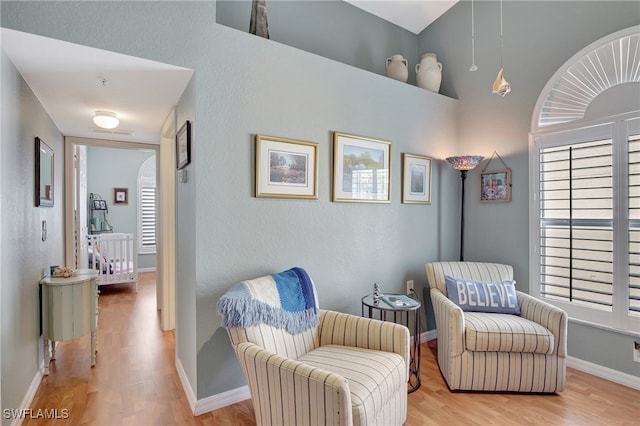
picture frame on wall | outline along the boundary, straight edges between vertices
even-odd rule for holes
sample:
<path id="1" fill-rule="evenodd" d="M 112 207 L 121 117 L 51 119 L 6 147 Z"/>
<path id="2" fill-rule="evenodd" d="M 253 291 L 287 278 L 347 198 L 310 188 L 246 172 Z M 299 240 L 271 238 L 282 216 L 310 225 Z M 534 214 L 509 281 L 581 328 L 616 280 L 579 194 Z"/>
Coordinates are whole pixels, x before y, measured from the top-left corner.
<path id="1" fill-rule="evenodd" d="M 188 119 L 179 130 L 176 134 L 176 165 L 179 170 L 183 168 L 190 163 L 191 157 L 191 124 Z"/>
<path id="2" fill-rule="evenodd" d="M 114 205 L 124 205 L 128 204 L 128 188 L 114 188 Z"/>
<path id="3" fill-rule="evenodd" d="M 404 153 L 402 153 L 402 203 L 413 204 L 431 204 L 431 182 L 432 158 L 426 156 Z"/>
<path id="4" fill-rule="evenodd" d="M 333 132 L 333 192 L 332 201 L 340 202 L 390 203 L 391 179 L 391 142 L 383 140 L 360 136 L 339 132 Z"/>
<path id="5" fill-rule="evenodd" d="M 481 185 L 480 192 L 481 196 L 480 201 L 484 203 L 509 202 L 511 201 L 511 169 L 505 168 L 506 169 L 483 171 L 481 172 L 480 185 Z"/>
<path id="6" fill-rule="evenodd" d="M 318 155 L 319 147 L 318 143 L 279 137 L 262 135 L 258 134 L 255 138 L 255 196 L 269 198 L 287 198 L 318 199 Z"/>

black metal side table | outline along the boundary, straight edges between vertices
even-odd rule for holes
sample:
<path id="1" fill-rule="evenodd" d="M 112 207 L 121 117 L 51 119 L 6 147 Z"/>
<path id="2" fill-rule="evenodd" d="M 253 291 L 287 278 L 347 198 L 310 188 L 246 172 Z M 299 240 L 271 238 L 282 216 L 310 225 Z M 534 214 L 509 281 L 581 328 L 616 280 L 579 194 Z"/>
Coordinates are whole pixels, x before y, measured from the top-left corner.
<path id="1" fill-rule="evenodd" d="M 398 323 L 398 316 L 402 322 L 404 316 L 404 323 L 410 330 L 410 314 L 413 313 L 414 324 L 413 328 L 412 345 L 410 348 L 410 359 L 409 372 L 408 393 L 412 393 L 419 388 L 421 384 L 420 371 L 421 354 L 420 341 L 420 320 L 419 315 L 421 302 L 414 297 L 409 295 L 416 302 L 416 306 L 404 307 L 393 307 L 382 300 L 374 303 L 372 294 L 364 296 L 361 300 L 361 304 L 362 316 L 365 317 L 365 309 L 369 318 L 374 318 L 374 312 L 377 311 L 380 320 L 387 321 L 387 313 L 393 313 L 393 322 Z M 393 294 L 385 293 L 386 296 L 394 296 L 399 294 Z"/>

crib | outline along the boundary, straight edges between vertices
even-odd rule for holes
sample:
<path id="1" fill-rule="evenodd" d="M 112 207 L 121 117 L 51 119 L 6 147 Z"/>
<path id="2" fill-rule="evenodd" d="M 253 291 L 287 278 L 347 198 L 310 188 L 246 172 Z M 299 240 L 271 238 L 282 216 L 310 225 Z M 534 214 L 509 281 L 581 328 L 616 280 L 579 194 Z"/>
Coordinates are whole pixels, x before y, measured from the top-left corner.
<path id="1" fill-rule="evenodd" d="M 97 282 L 99 286 L 122 283 L 135 283 L 135 291 L 138 292 L 138 264 L 137 241 L 133 234 L 117 233 L 110 234 L 88 235 L 89 267 L 99 271 Z"/>

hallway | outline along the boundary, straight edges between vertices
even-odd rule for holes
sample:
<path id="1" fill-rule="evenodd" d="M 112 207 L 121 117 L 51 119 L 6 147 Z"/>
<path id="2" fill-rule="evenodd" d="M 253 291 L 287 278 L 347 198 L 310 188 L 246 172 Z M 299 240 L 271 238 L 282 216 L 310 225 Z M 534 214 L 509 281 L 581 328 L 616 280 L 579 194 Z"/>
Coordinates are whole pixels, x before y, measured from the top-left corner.
<path id="1" fill-rule="evenodd" d="M 221 425 L 233 420 L 233 424 L 254 423 L 250 400 L 236 405 L 232 416 L 223 409 L 194 418 L 175 369 L 175 331 L 161 332 L 156 308 L 155 273 L 139 273 L 139 291 L 136 295 L 133 284 L 119 284 L 100 287 L 97 345 L 98 349 L 97 362 L 95 368 L 90 368 L 90 335 L 59 343 L 55 360 L 51 362 L 49 376 L 44 377 L 31 405 L 32 416 L 37 417 L 38 410 L 57 410 L 58 419 L 26 418 L 23 425 L 73 424 L 80 425 Z M 239 407 L 247 407 L 246 419 L 243 412 Z M 66 411 L 68 419 L 63 418 Z"/>

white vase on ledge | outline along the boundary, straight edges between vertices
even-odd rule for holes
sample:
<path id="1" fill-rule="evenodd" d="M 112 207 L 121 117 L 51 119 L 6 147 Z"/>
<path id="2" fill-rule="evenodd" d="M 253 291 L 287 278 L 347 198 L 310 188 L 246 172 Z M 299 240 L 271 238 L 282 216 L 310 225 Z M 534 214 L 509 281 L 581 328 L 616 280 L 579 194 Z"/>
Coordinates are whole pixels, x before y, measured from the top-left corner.
<path id="1" fill-rule="evenodd" d="M 442 74 L 442 64 L 437 61 L 437 57 L 435 53 L 422 54 L 420 63 L 416 64 L 415 70 L 416 72 L 416 82 L 417 86 L 433 92 L 438 93 L 441 84 Z"/>
<path id="2" fill-rule="evenodd" d="M 388 77 L 404 82 L 407 82 L 408 78 L 408 60 L 401 55 L 392 55 L 391 57 L 387 58 L 385 66 L 387 78 Z"/>

